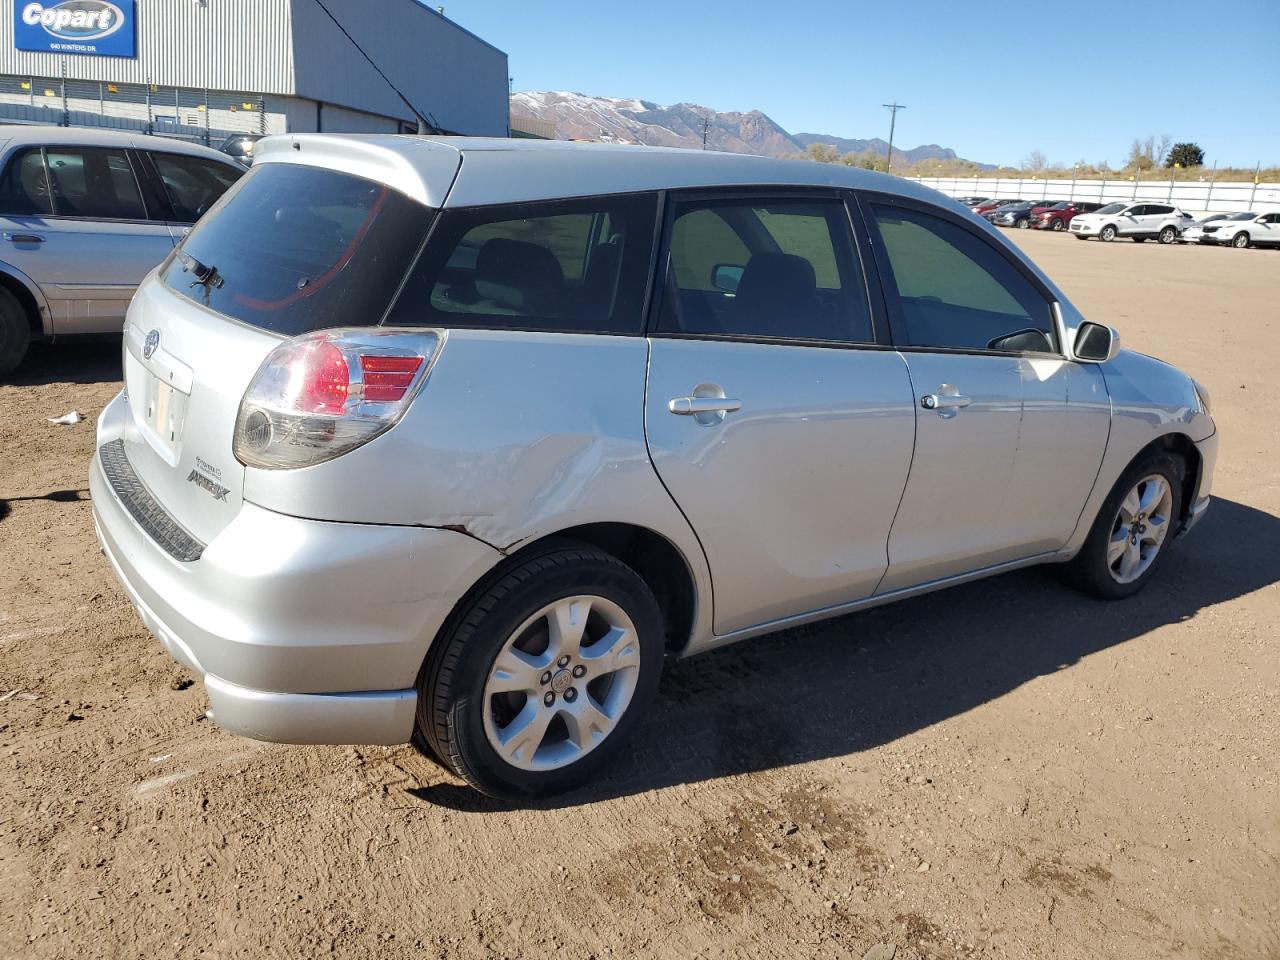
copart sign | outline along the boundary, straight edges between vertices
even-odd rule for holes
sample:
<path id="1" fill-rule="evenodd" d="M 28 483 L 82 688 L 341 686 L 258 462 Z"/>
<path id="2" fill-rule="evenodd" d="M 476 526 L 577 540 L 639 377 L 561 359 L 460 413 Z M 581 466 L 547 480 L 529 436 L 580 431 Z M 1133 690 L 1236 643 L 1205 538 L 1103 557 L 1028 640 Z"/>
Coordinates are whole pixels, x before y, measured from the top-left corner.
<path id="1" fill-rule="evenodd" d="M 15 27 L 14 32 L 16 49 L 22 50 L 68 54 L 126 57 L 136 57 L 136 0 L 14 0 Z"/>

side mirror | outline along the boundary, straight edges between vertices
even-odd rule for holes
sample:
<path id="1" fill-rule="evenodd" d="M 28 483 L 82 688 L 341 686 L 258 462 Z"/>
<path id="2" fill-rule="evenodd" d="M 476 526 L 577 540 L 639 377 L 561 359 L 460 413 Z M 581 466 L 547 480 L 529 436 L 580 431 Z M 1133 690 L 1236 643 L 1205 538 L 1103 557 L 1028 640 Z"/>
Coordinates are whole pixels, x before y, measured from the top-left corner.
<path id="1" fill-rule="evenodd" d="M 1076 359 L 1083 362 L 1102 363 L 1114 360 L 1120 349 L 1120 335 L 1112 328 L 1087 321 L 1078 328 L 1074 344 L 1073 351 Z"/>
<path id="2" fill-rule="evenodd" d="M 736 293 L 744 272 L 745 267 L 736 265 L 722 263 L 714 266 L 711 273 L 711 283 L 715 289 L 728 293 Z"/>

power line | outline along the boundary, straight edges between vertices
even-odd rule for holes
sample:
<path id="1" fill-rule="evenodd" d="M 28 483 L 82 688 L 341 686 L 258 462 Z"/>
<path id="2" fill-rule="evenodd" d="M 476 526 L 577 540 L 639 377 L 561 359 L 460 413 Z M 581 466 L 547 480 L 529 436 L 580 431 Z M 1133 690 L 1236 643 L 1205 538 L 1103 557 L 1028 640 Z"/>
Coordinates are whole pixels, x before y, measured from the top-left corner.
<path id="1" fill-rule="evenodd" d="M 891 168 L 893 148 L 894 131 L 896 123 L 896 114 L 898 110 L 906 108 L 906 105 L 901 105 L 895 102 L 891 104 L 883 104 L 884 107 L 891 110 L 891 125 L 888 146 L 888 156 L 887 171 L 891 173 Z"/>
<path id="2" fill-rule="evenodd" d="M 372 58 L 351 35 L 337 18 L 328 8 L 322 0 L 315 0 L 316 3 L 346 38 L 374 69 L 418 120 L 420 134 L 424 133 L 441 134 L 442 130 L 419 111 L 408 98 L 387 76 Z"/>

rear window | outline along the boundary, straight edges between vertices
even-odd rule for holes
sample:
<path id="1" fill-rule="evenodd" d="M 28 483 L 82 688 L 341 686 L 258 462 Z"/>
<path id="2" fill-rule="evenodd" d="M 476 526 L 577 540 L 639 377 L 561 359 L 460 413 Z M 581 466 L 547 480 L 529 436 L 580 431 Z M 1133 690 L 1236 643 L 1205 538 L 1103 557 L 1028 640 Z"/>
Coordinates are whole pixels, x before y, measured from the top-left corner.
<path id="1" fill-rule="evenodd" d="M 270 163 L 252 168 L 192 230 L 162 276 L 169 288 L 228 317 L 288 336 L 336 326 L 374 326 L 380 322 L 422 242 L 433 212 L 385 185 L 342 173 L 303 165 Z M 205 283 L 195 280 L 197 271 L 206 277 Z"/>

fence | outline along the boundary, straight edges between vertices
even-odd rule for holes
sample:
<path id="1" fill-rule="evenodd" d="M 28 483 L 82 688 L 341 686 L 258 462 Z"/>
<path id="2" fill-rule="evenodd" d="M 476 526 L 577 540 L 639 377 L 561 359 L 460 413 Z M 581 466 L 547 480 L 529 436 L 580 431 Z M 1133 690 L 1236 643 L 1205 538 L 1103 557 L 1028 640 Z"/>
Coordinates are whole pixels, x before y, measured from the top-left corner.
<path id="1" fill-rule="evenodd" d="M 1280 212 L 1280 183 L 1144 180 L 1140 179 L 1090 180 L 1018 178 L 962 177 L 958 178 L 910 178 L 950 196 L 979 196 L 1000 199 L 1006 198 L 1092 201 L 1104 203 L 1141 200 L 1171 203 L 1188 212 Z"/>

